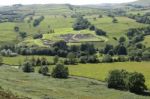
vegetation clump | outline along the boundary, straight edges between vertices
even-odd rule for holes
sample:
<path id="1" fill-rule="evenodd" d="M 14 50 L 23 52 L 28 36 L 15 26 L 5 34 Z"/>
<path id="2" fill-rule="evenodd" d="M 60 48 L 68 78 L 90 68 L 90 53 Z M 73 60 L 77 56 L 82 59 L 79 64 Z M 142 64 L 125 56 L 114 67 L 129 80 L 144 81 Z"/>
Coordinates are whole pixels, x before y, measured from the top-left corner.
<path id="1" fill-rule="evenodd" d="M 57 78 L 68 78 L 69 74 L 68 67 L 66 67 L 62 64 L 57 64 L 53 69 L 52 73 L 52 77 Z"/>
<path id="2" fill-rule="evenodd" d="M 141 73 L 134 72 L 132 73 L 128 72 L 125 70 L 113 70 L 109 72 L 109 75 L 107 79 L 108 87 L 108 88 L 112 88 L 122 90 L 129 90 L 131 92 L 139 94 L 145 93 L 143 92 L 147 90 L 147 86 L 145 84 L 145 78 L 143 74 Z"/>
<path id="3" fill-rule="evenodd" d="M 23 72 L 30 73 L 30 72 L 34 72 L 34 69 L 32 65 L 29 61 L 28 61 L 24 62 L 24 63 L 22 67 Z"/>

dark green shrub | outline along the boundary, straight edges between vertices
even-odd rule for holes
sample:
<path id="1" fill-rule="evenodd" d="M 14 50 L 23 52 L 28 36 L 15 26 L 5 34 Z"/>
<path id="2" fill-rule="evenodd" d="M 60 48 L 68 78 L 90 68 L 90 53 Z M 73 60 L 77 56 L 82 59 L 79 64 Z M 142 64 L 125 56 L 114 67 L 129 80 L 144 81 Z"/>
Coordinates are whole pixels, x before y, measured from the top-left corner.
<path id="1" fill-rule="evenodd" d="M 46 66 L 41 66 L 39 70 L 39 73 L 45 75 L 47 75 L 48 71 L 49 73 L 49 68 Z"/>
<path id="2" fill-rule="evenodd" d="M 140 94 L 144 92 L 146 89 L 147 91 L 147 88 L 145 84 L 145 79 L 144 75 L 140 73 L 134 72 L 135 73 L 131 73 L 129 77 L 128 85 L 129 91 Z"/>
<path id="3" fill-rule="evenodd" d="M 109 75 L 107 79 L 108 87 L 108 88 L 112 88 L 121 90 L 125 90 L 126 88 L 126 80 L 128 76 L 128 72 L 124 70 L 113 70 L 109 72 Z"/>
<path id="4" fill-rule="evenodd" d="M 27 61 L 27 62 L 24 63 L 22 68 L 23 72 L 25 72 L 29 73 L 30 72 L 34 72 L 34 69 L 31 63 Z"/>
<path id="5" fill-rule="evenodd" d="M 52 73 L 52 77 L 57 78 L 68 78 L 69 74 L 68 67 L 65 67 L 65 66 L 61 64 L 57 64 L 53 69 Z"/>

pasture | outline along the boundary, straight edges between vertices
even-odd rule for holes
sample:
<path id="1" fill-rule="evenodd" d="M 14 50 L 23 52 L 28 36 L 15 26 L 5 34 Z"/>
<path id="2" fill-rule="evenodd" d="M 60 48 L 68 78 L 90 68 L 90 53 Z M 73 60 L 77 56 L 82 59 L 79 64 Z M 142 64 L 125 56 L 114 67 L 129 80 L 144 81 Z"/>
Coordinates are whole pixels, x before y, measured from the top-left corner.
<path id="1" fill-rule="evenodd" d="M 149 89 L 150 87 L 150 62 L 125 62 L 119 63 L 119 62 L 117 63 L 108 63 L 92 64 L 81 64 L 74 66 L 75 65 L 71 66 L 68 66 L 71 74 L 72 75 L 86 77 L 96 79 L 101 81 L 105 81 L 106 78 L 110 70 L 119 69 L 124 69 L 131 72 L 138 72 L 143 73 L 146 79 L 146 84 L 148 87 Z"/>
<path id="2" fill-rule="evenodd" d="M 5 90 L 9 90 L 13 92 L 18 94 L 16 95 L 30 97 L 33 99 L 45 99 L 49 98 L 56 99 L 110 99 L 111 96 L 111 99 L 120 99 L 124 97 L 124 99 L 149 99 L 149 97 L 143 96 L 139 96 L 129 92 L 125 92 L 117 90 L 112 89 L 108 89 L 104 83 L 97 81 L 89 79 L 75 77 L 71 77 L 68 79 L 56 79 L 49 77 L 44 76 L 37 73 L 24 73 L 21 71 L 17 69 L 10 67 L 5 66 L 1 66 L 0 69 L 0 86 L 2 86 Z"/>

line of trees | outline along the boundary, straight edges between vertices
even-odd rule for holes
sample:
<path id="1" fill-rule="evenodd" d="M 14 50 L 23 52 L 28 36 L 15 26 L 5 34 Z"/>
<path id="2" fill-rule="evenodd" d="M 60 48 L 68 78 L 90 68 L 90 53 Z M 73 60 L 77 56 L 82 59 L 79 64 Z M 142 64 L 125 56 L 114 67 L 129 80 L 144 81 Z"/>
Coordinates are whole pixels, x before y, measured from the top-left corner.
<path id="1" fill-rule="evenodd" d="M 137 14 L 138 15 L 131 14 L 127 15 L 128 17 L 135 20 L 140 23 L 150 24 L 150 17 L 149 13 L 147 13 L 143 15 Z"/>
<path id="2" fill-rule="evenodd" d="M 106 36 L 106 32 L 101 29 L 96 28 L 94 25 L 93 25 L 86 19 L 82 16 L 78 16 L 74 24 L 73 25 L 73 29 L 76 30 L 81 30 L 88 29 L 92 31 L 95 31 L 96 35 L 102 36 Z"/>
<path id="3" fill-rule="evenodd" d="M 40 25 L 41 21 L 42 21 L 44 20 L 44 16 L 42 16 L 34 20 L 33 25 L 34 27 L 38 27 L 36 26 Z"/>

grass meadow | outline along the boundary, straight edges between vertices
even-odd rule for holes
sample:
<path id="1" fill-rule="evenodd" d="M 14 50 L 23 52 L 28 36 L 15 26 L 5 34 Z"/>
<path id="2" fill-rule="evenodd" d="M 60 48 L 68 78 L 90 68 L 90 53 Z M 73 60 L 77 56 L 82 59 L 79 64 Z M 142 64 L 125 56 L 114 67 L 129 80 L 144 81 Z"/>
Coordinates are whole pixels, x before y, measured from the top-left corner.
<path id="1" fill-rule="evenodd" d="M 70 71 L 71 75 L 80 76 L 96 79 L 101 81 L 105 81 L 106 78 L 110 70 L 119 69 L 124 69 L 131 72 L 138 72 L 143 73 L 146 79 L 146 84 L 150 90 L 150 62 L 118 62 L 116 63 L 108 63 L 92 64 L 81 64 L 74 66 L 68 66 Z"/>

